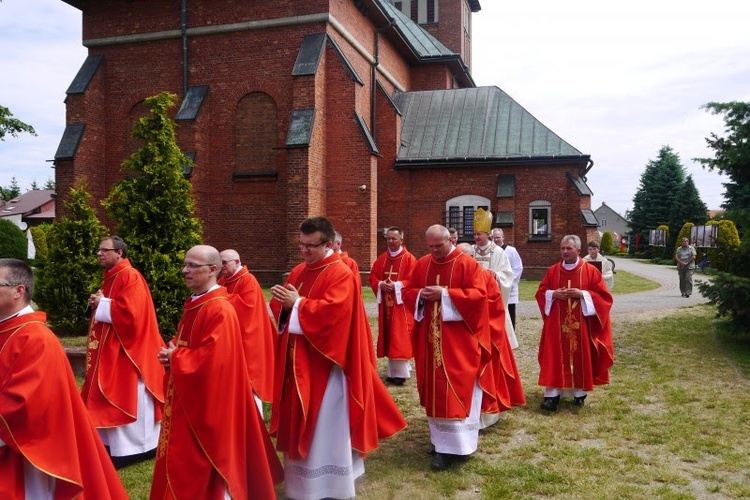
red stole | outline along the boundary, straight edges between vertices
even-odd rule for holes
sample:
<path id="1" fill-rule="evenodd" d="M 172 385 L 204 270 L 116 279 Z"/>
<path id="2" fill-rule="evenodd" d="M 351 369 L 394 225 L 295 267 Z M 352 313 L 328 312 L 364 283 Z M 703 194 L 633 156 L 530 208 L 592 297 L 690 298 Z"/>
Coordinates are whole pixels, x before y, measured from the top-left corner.
<path id="1" fill-rule="evenodd" d="M 107 454 L 83 404 L 67 358 L 56 337 L 46 326 L 46 313 L 37 312 L 19 316 L 0 323 L 0 437 L 7 445 L 0 448 L 0 498 L 24 498 L 24 482 L 23 457 L 47 474 L 56 478 L 55 498 L 74 498 L 89 499 L 109 498 L 126 500 L 128 496 Z"/>
<path id="2" fill-rule="evenodd" d="M 271 300 L 271 307 L 278 324 L 283 326 L 277 358 L 271 431 L 277 436 L 277 449 L 286 453 L 291 459 L 304 459 L 309 451 L 322 400 L 331 370 L 334 364 L 342 369 L 347 380 L 350 429 L 352 447 L 363 456 L 378 447 L 378 440 L 394 434 L 406 426 L 406 422 L 376 373 L 374 355 L 365 308 L 355 279 L 338 254 L 334 253 L 312 265 L 300 264 L 290 273 L 287 283 L 295 286 L 303 299 L 299 302 L 298 315 L 303 335 L 289 334 L 285 313 L 277 300 Z"/>
<path id="3" fill-rule="evenodd" d="M 596 309 L 596 315 L 587 317 L 583 316 L 581 309 L 581 300 L 553 300 L 549 317 L 543 314 L 544 322 L 538 356 L 540 366 L 539 385 L 544 387 L 565 388 L 576 388 L 590 391 L 596 385 L 609 383 L 609 369 L 614 361 L 613 345 L 609 311 L 612 305 L 612 297 L 598 269 L 581 259 L 575 268 L 568 272 L 559 262 L 548 269 L 535 297 L 541 310 L 544 314 L 546 291 L 561 288 L 577 288 L 589 292 Z"/>
<path id="4" fill-rule="evenodd" d="M 186 301 L 183 315 L 173 342 L 177 347 L 172 354 L 171 366 L 165 377 L 166 393 L 165 413 L 158 447 L 150 498 L 194 498 L 223 499 L 225 484 L 232 498 L 247 498 L 251 495 L 261 498 L 274 498 L 274 483 L 280 481 L 283 474 L 272 444 L 252 398 L 245 361 L 239 322 L 224 288 L 217 288 L 194 300 Z"/>
<path id="5" fill-rule="evenodd" d="M 158 353 L 165 344 L 160 336 L 151 294 L 143 277 L 130 263 L 127 258 L 105 272 L 101 289 L 105 297 L 111 299 L 110 308 L 112 323 L 97 322 L 92 316 L 90 321 L 85 380 L 81 394 L 96 427 L 114 427 L 134 422 L 137 417 L 137 386 L 139 377 L 143 380 L 149 393 L 154 397 L 156 422 L 161 420 L 164 399 L 163 384 L 164 370 L 157 358 Z"/>
<path id="6" fill-rule="evenodd" d="M 269 314 L 262 288 L 255 277 L 248 270 L 245 265 L 240 270 L 229 278 L 220 278 L 218 284 L 226 287 L 230 302 L 234 307 L 239 320 L 249 376 L 252 386 L 262 401 L 271 403 L 273 396 L 275 344 L 278 336 L 275 326 Z"/>
<path id="7" fill-rule="evenodd" d="M 413 326 L 413 315 L 405 305 L 396 303 L 395 292 L 386 293 L 381 291 L 381 300 L 378 317 L 379 331 L 377 346 L 377 354 L 378 358 L 387 357 L 393 359 L 409 360 L 413 355 L 411 333 Z M 377 297 L 380 281 L 405 282 L 410 276 L 417 259 L 402 246 L 403 250 L 396 256 L 392 258 L 387 250 L 373 263 L 369 278 L 369 284 Z"/>
<path id="8" fill-rule="evenodd" d="M 463 317 L 463 321 L 442 321 L 441 301 L 424 303 L 424 319 L 416 324 L 413 331 L 413 345 L 420 403 L 425 407 L 428 418 L 465 419 L 469 415 L 475 382 L 479 381 L 480 388 L 487 394 L 494 398 L 494 384 L 492 370 L 487 368 L 491 360 L 491 344 L 487 322 L 486 286 L 482 269 L 476 260 L 455 249 L 447 257 L 437 260 L 428 254 L 417 261 L 410 280 L 404 285 L 403 298 L 408 307 L 413 307 L 421 289 L 427 286 L 436 285 L 446 288 L 455 307 Z"/>

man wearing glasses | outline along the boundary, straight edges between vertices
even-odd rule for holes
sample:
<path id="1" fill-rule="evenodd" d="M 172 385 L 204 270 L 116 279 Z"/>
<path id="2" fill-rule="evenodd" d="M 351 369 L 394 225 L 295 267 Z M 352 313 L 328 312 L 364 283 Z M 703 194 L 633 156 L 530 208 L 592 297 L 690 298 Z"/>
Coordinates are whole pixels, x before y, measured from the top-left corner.
<path id="1" fill-rule="evenodd" d="M 193 293 L 186 301 L 176 335 L 158 355 L 159 361 L 167 371 L 165 383 L 166 399 L 163 425 L 156 456 L 150 499 L 178 498 L 217 499 L 275 498 L 275 483 L 280 482 L 283 474 L 268 433 L 252 399 L 252 389 L 248 379 L 240 325 L 226 289 L 216 283 L 222 265 L 220 254 L 213 246 L 199 245 L 191 248 L 186 254 L 182 271 L 187 285 Z"/>
<path id="2" fill-rule="evenodd" d="M 164 343 L 160 335 L 152 298 L 144 277 L 132 266 L 127 256 L 127 245 L 119 236 L 114 236 L 103 239 L 96 252 L 104 273 L 102 286 L 89 298 L 90 317 L 85 380 L 82 390 L 83 400 L 116 466 L 120 467 L 152 456 L 158 442 L 164 401 L 163 378 L 164 370 L 157 360 L 157 356 Z"/>
<path id="3" fill-rule="evenodd" d="M 46 325 L 46 313 L 34 311 L 30 305 L 34 282 L 32 271 L 28 265 L 18 259 L 0 259 L 0 423 L 0 498 L 29 499 L 44 499 L 80 497 L 91 498 L 128 499 L 127 494 L 97 435 L 79 395 L 77 386 L 68 361 L 56 336 Z"/>
<path id="4" fill-rule="evenodd" d="M 281 333 L 277 357 L 271 430 L 277 436 L 277 449 L 284 453 L 285 473 L 285 495 L 290 498 L 350 498 L 355 496 L 354 480 L 364 473 L 363 456 L 378 447 L 378 440 L 395 434 L 406 426 L 406 422 L 376 372 L 374 351 L 365 308 L 355 276 L 332 248 L 335 237 L 334 226 L 322 216 L 303 220 L 299 228 L 299 246 L 304 262 L 293 269 L 285 285 L 272 286 L 271 307 Z"/>

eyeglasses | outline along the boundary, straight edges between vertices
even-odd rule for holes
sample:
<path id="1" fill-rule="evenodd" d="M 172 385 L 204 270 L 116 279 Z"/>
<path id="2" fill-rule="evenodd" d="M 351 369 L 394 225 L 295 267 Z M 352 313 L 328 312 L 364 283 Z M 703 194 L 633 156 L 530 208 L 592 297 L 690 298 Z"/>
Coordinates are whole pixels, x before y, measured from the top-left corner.
<path id="1" fill-rule="evenodd" d="M 4 283 L 0 283 L 0 287 L 16 287 L 22 284 L 20 283 L 13 283 L 8 282 Z"/>
<path id="2" fill-rule="evenodd" d="M 316 244 L 307 244 L 299 243 L 297 247 L 301 250 L 306 250 L 310 251 L 322 245 L 324 245 L 328 242 L 324 242 L 326 241 Z"/>
<path id="3" fill-rule="evenodd" d="M 112 248 L 99 248 L 94 252 L 97 253 L 105 253 L 111 251 L 115 251 L 118 249 Z"/>
<path id="4" fill-rule="evenodd" d="M 192 269 L 190 270 L 195 269 L 199 267 L 209 267 L 213 264 L 201 264 L 188 262 L 184 262 L 183 266 L 183 270 L 185 268 Z"/>

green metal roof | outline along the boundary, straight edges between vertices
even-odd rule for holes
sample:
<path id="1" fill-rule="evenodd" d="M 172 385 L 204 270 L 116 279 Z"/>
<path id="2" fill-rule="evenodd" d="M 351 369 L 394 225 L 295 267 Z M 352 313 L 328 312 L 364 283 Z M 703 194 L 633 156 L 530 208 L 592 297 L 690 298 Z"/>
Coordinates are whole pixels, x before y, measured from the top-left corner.
<path id="1" fill-rule="evenodd" d="M 393 23 L 394 28 L 403 36 L 405 40 L 420 59 L 438 57 L 456 56 L 456 54 L 446 47 L 444 45 L 398 9 L 388 0 L 376 0 L 376 1 Z"/>
<path id="2" fill-rule="evenodd" d="M 526 162 L 589 161 L 590 156 L 583 154 L 554 133 L 498 87 L 488 87 L 397 93 L 393 99 L 403 116 L 401 144 L 396 161 L 396 168 L 433 167 L 440 163 L 459 162 L 464 165 L 486 162 Z"/>

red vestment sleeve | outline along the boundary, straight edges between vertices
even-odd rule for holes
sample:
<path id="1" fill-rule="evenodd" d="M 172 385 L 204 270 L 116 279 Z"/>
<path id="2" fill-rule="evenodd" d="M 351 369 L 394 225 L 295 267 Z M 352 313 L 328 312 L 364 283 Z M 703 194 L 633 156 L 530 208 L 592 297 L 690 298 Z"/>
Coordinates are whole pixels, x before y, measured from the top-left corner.
<path id="1" fill-rule="evenodd" d="M 46 314 L 38 312 L 17 317 L 0 324 L 0 437 L 7 445 L 0 448 L 0 498 L 18 498 L 24 487 L 21 457 L 46 474 L 56 478 L 55 498 L 98 499 L 102 498 L 127 499 L 127 494 L 99 438 L 80 397 L 70 366 L 63 350 L 55 336 L 46 326 Z"/>

